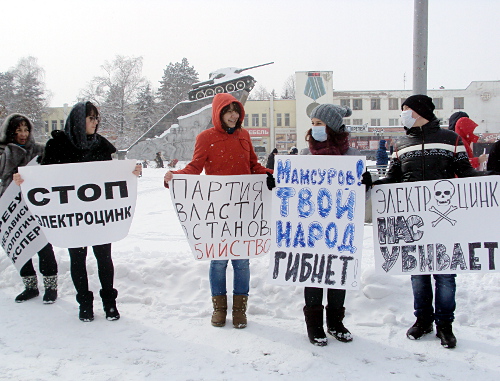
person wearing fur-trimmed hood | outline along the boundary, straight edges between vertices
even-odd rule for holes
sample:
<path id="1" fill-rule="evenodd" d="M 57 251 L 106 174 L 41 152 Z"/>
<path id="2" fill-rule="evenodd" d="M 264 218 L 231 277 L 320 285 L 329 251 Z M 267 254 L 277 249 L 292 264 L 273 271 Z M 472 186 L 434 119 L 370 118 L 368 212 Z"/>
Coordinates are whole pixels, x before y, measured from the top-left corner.
<path id="1" fill-rule="evenodd" d="M 43 154 L 44 147 L 42 144 L 36 143 L 33 135 L 34 127 L 33 123 L 24 115 L 16 113 L 7 116 L 0 129 L 0 197 L 4 193 L 13 180 L 13 175 L 17 172 L 19 167 L 25 166 L 32 160 L 38 156 Z M 53 249 L 52 244 L 48 244 L 38 252 L 39 260 L 39 268 L 40 272 L 43 276 L 43 280 L 45 291 L 43 298 L 43 303 L 47 304 L 51 304 L 55 302 L 57 298 L 57 280 L 58 268 Z M 26 289 L 16 297 L 15 301 L 19 303 L 35 298 L 39 295 L 37 276 L 31 258 L 23 266 L 19 271 Z"/>

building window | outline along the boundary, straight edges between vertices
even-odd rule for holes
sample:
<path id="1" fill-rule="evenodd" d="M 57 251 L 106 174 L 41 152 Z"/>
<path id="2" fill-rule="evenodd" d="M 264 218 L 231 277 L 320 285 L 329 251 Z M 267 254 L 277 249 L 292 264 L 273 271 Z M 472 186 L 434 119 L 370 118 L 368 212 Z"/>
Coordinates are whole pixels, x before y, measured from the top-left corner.
<path id="1" fill-rule="evenodd" d="M 47 121 L 42 122 L 44 123 L 44 130 L 47 134 L 49 131 L 49 122 Z"/>
<path id="2" fill-rule="evenodd" d="M 362 107 L 362 99 L 353 99 L 353 110 L 360 110 L 364 109 Z"/>
<path id="3" fill-rule="evenodd" d="M 435 106 L 435 109 L 442 110 L 443 108 L 443 98 L 433 98 L 433 102 Z"/>
<path id="4" fill-rule="evenodd" d="M 284 119 L 285 127 L 289 127 L 290 125 L 290 115 L 289 113 L 285 113 L 284 115 Z"/>
<path id="5" fill-rule="evenodd" d="M 59 123 L 60 121 L 60 129 L 63 130 L 64 130 L 64 120 L 60 120 Z"/>
<path id="6" fill-rule="evenodd" d="M 398 110 L 399 108 L 398 98 L 389 98 L 389 110 Z"/>
<path id="7" fill-rule="evenodd" d="M 252 114 L 252 127 L 259 127 L 259 114 Z"/>
<path id="8" fill-rule="evenodd" d="M 454 109 L 464 109 L 464 97 L 455 97 L 454 100 Z"/>
<path id="9" fill-rule="evenodd" d="M 277 113 L 276 116 L 277 121 L 276 126 L 281 127 L 282 125 L 282 115 L 281 113 Z"/>
<path id="10" fill-rule="evenodd" d="M 398 118 L 390 118 L 389 121 L 389 126 L 399 126 L 400 124 L 400 119 Z"/>
<path id="11" fill-rule="evenodd" d="M 340 101 L 340 105 L 344 107 L 349 107 L 350 109 L 350 99 L 341 99 Z"/>
<path id="12" fill-rule="evenodd" d="M 353 119 L 353 125 L 357 126 L 358 125 L 363 125 L 363 119 Z"/>
<path id="13" fill-rule="evenodd" d="M 57 120 L 52 120 L 51 123 L 51 129 L 53 130 L 57 130 Z"/>
<path id="14" fill-rule="evenodd" d="M 244 127 L 248 127 L 249 125 L 249 118 L 247 113 L 244 118 Z"/>
<path id="15" fill-rule="evenodd" d="M 380 110 L 380 98 L 372 98 L 371 101 L 371 110 Z"/>
<path id="16" fill-rule="evenodd" d="M 262 114 L 261 120 L 262 124 L 262 127 L 267 127 L 267 114 Z"/>
<path id="17" fill-rule="evenodd" d="M 371 126 L 380 126 L 380 118 L 374 118 L 376 119 L 371 119 Z"/>
<path id="18" fill-rule="evenodd" d="M 350 125 L 351 123 L 351 119 L 349 118 L 344 118 L 343 121 L 344 125 Z"/>

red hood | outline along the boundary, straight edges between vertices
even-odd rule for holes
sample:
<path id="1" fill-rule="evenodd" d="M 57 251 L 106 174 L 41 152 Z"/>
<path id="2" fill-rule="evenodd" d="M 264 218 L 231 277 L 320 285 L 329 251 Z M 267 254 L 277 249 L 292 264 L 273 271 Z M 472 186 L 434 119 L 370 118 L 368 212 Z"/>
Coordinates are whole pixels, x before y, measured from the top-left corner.
<path id="1" fill-rule="evenodd" d="M 227 93 L 219 93 L 221 94 L 216 94 L 212 103 L 212 122 L 216 129 L 223 131 L 220 115 L 221 112 L 224 107 L 234 102 L 239 103 L 241 110 L 239 117 L 239 121 L 242 125 L 245 115 L 244 108 L 241 102 L 239 102 L 236 98 L 231 95 Z"/>
<path id="2" fill-rule="evenodd" d="M 461 136 L 463 140 L 467 140 L 468 143 L 474 143 L 478 141 L 479 137 L 473 133 L 478 124 L 474 122 L 474 121 L 467 117 L 461 117 L 456 123 L 455 130 L 457 134 Z"/>

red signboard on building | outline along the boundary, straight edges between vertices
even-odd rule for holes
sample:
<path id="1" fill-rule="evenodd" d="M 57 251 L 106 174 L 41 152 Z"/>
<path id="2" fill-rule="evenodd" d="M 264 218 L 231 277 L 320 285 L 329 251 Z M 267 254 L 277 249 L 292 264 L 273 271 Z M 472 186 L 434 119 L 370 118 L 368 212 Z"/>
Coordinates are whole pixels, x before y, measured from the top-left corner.
<path id="1" fill-rule="evenodd" d="M 269 129 L 267 128 L 246 128 L 246 129 L 249 133 L 250 136 L 269 136 L 270 134 Z"/>

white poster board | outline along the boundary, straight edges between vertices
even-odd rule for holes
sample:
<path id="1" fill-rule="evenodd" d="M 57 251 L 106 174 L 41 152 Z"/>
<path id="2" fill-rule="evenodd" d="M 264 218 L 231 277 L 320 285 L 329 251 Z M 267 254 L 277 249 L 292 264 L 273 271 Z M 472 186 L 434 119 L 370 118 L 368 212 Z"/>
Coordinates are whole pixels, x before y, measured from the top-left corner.
<path id="1" fill-rule="evenodd" d="M 500 220 L 500 176 L 482 176 L 468 178 L 401 183 L 376 186 L 372 189 L 372 206 L 374 249 L 376 270 L 380 273 L 421 275 L 426 274 L 476 273 L 498 272 L 495 260 L 498 255 L 498 243 L 500 236 L 499 224 Z"/>
<path id="2" fill-rule="evenodd" d="M 22 196 L 19 186 L 12 182 L 5 191 L 0 200 L 0 232 L 1 246 L 18 271 L 20 271 L 24 264 L 35 254 L 48 244 L 48 242 L 36 220 L 30 213 Z"/>
<path id="3" fill-rule="evenodd" d="M 363 241 L 365 206 L 365 187 L 360 181 L 365 168 L 364 157 L 319 155 L 315 156 L 277 156 L 275 160 L 275 176 L 277 185 L 273 193 L 272 213 L 273 239 L 271 250 L 268 280 L 272 283 L 342 289 L 358 289 Z"/>
<path id="4" fill-rule="evenodd" d="M 271 240 L 270 213 L 271 194 L 266 185 L 266 175 L 214 176 L 207 176 L 175 174 L 169 185 L 171 197 L 175 210 L 191 247 L 195 260 L 212 260 L 245 259 L 262 256 L 269 252 Z"/>
<path id="5" fill-rule="evenodd" d="M 21 186 L 23 196 L 29 209 L 38 222 L 49 242 L 58 247 L 70 248 L 103 244 L 118 241 L 127 236 L 132 220 L 135 209 L 137 194 L 137 177 L 132 173 L 135 168 L 136 160 L 113 160 L 94 162 L 48 165 L 29 167 L 20 167 L 19 171 L 24 181 Z"/>

